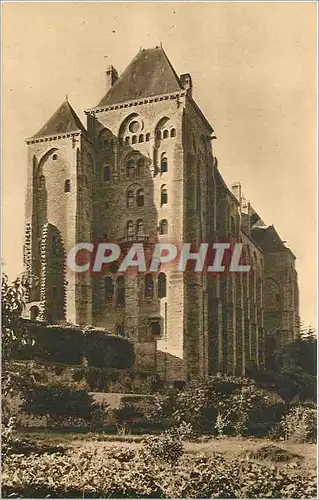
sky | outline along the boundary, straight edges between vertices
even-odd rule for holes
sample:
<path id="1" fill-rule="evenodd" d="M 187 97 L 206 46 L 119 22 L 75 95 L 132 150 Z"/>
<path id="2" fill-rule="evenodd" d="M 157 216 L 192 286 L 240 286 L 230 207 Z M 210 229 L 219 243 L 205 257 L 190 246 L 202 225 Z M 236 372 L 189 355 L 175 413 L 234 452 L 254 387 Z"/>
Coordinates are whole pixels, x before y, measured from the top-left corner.
<path id="1" fill-rule="evenodd" d="M 24 230 L 24 200 L 26 184 L 27 149 L 24 140 L 37 132 L 67 96 L 85 124 L 83 110 L 96 105 L 104 94 L 104 72 L 110 63 L 121 73 L 139 50 L 162 44 L 178 74 L 189 72 L 192 76 L 194 97 L 215 130 L 214 155 L 218 157 L 221 172 L 228 185 L 236 181 L 241 182 L 245 195 L 267 224 L 272 224 L 297 257 L 296 265 L 299 276 L 301 317 L 304 324 L 317 326 L 317 214 L 316 191 L 317 177 L 316 16 L 316 3 L 299 2 L 293 3 L 237 3 L 233 2 L 211 3 L 190 2 L 180 3 L 2 3 L 2 50 L 3 60 L 2 83 L 2 259 L 5 271 L 13 280 L 22 270 L 22 250 Z"/>

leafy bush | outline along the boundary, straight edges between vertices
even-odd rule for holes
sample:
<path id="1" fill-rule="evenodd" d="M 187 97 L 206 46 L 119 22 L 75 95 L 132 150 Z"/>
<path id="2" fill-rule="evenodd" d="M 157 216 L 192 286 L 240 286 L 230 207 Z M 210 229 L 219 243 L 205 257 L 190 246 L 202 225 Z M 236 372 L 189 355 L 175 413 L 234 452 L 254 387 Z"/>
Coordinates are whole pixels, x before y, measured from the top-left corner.
<path id="1" fill-rule="evenodd" d="M 10 353 L 10 359 L 37 360 L 55 363 L 65 363 L 71 365 L 81 365 L 84 356 L 92 367 L 123 369 L 130 368 L 134 362 L 134 350 L 133 345 L 128 339 L 112 334 L 105 330 L 87 327 L 83 330 L 80 326 L 64 325 L 51 325 L 40 322 L 17 318 L 14 324 L 14 329 L 20 329 L 23 334 L 24 342 L 15 343 L 11 348 Z"/>
<path id="2" fill-rule="evenodd" d="M 299 442 L 312 442 L 316 441 L 317 431 L 317 412 L 314 408 L 302 406 L 296 406 L 287 412 L 283 417 L 280 423 L 279 430 L 279 435 L 286 439 L 290 439 Z"/>
<path id="3" fill-rule="evenodd" d="M 12 455 L 5 460 L 2 473 L 3 488 L 2 493 L 3 497 L 16 496 L 31 498 L 43 498 L 48 496 L 58 498 L 183 498 L 316 498 L 316 478 L 314 472 L 304 472 L 302 476 L 297 466 L 290 464 L 279 469 L 277 466 L 263 465 L 250 459 L 227 459 L 218 453 L 208 457 L 203 455 L 189 457 L 186 453 L 172 465 L 163 460 L 158 460 L 143 452 L 120 452 L 116 450 L 107 451 L 102 447 L 96 447 L 93 442 L 82 449 L 76 448 L 71 453 L 35 456 Z"/>
<path id="4" fill-rule="evenodd" d="M 47 416 L 48 423 L 63 424 L 69 418 L 77 417 L 86 420 L 90 420 L 92 416 L 92 411 L 95 406 L 93 399 L 85 390 L 79 390 L 67 387 L 62 387 L 58 385 L 50 386 L 39 386 L 35 389 L 27 391 L 25 396 L 24 409 L 27 413 L 40 416 Z"/>
<path id="5" fill-rule="evenodd" d="M 251 420 L 258 409 L 258 417 L 263 420 L 260 410 L 267 407 L 271 404 L 269 395 L 264 391 L 258 389 L 253 381 L 248 379 L 224 376 L 219 375 L 204 381 L 193 381 L 187 384 L 183 390 L 179 391 L 175 388 L 171 387 L 163 394 L 158 395 L 155 401 L 154 418 L 163 422 L 165 427 L 169 428 L 184 422 L 191 424 L 196 432 L 213 431 L 220 436 L 226 434 L 242 435 L 248 432 L 251 427 Z"/>
<path id="6" fill-rule="evenodd" d="M 84 352 L 90 366 L 101 368 L 106 367 L 110 367 L 118 369 L 123 369 L 130 368 L 134 362 L 134 350 L 133 345 L 129 340 L 119 336 L 112 335 L 104 330 L 89 327 L 84 330 Z"/>

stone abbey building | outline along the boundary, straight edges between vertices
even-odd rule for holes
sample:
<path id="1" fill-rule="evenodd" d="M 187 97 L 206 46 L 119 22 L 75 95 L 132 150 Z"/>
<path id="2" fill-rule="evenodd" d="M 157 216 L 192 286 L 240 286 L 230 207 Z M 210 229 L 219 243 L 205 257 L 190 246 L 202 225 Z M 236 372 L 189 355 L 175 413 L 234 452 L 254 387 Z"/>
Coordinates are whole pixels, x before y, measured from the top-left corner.
<path id="1" fill-rule="evenodd" d="M 24 256 L 25 269 L 38 277 L 29 294 L 25 315 L 53 323 L 66 322 L 104 327 L 115 333 L 129 337 L 135 344 L 137 368 L 144 372 L 156 370 L 165 380 L 183 380 L 215 373 L 244 374 L 248 366 L 265 366 L 268 350 L 292 340 L 299 329 L 297 275 L 295 269 L 295 256 L 278 235 L 273 225 L 267 225 L 244 197 L 239 182 L 229 189 L 223 179 L 213 149 L 214 130 L 192 97 L 192 80 L 190 74 L 177 75 L 161 46 L 140 51 L 121 75 L 111 66 L 107 69 L 105 94 L 97 106 L 86 111 L 87 127 L 83 125 L 68 101 L 64 102 L 38 133 L 28 139 L 28 175 Z M 105 273 L 73 273 L 66 265 L 66 254 L 78 242 L 117 242 L 123 249 L 135 242 L 184 242 L 198 245 L 202 242 L 212 243 L 230 240 L 243 243 L 244 260 L 251 265 L 250 273 L 228 273 L 212 274 L 187 271 L 183 274 L 172 268 L 165 272 L 121 275 L 115 266 L 109 266 Z"/>

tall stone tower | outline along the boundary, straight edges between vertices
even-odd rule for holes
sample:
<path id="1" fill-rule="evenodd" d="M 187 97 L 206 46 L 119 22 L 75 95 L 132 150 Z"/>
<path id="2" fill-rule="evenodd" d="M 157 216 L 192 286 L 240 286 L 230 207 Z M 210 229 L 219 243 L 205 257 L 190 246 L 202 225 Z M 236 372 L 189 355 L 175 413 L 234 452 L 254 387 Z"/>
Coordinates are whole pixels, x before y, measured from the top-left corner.
<path id="1" fill-rule="evenodd" d="M 208 202 L 212 181 L 210 138 L 212 129 L 192 99 L 192 83 L 190 75 L 177 76 L 162 48 L 141 50 L 119 78 L 112 66 L 106 73 L 107 92 L 97 106 L 87 111 L 89 136 L 94 138 L 96 166 L 94 183 L 92 235 L 95 241 L 109 240 L 119 243 L 123 248 L 135 242 L 150 242 L 199 243 L 210 236 L 206 228 L 211 225 L 213 197 Z M 191 374 L 204 375 L 207 371 L 207 286 L 199 276 L 191 276 L 169 269 L 165 272 L 150 273 L 143 276 L 120 276 L 111 272 L 102 277 L 93 277 L 93 322 L 119 332 L 123 331 L 134 340 L 142 358 L 156 356 L 157 369 L 167 379 L 183 379 Z M 122 295 L 125 287 L 125 301 Z"/>
<path id="2" fill-rule="evenodd" d="M 67 100 L 66 100 L 39 132 L 26 141 L 28 146 L 28 163 L 26 207 L 26 219 L 24 256 L 25 266 L 37 279 L 30 293 L 28 309 L 32 318 L 41 318 L 50 322 L 65 320 L 75 323 L 92 323 L 92 297 L 90 276 L 76 275 L 66 268 L 66 254 L 77 241 L 91 240 L 91 222 L 92 212 L 91 207 L 93 164 L 92 147 L 87 132 Z"/>

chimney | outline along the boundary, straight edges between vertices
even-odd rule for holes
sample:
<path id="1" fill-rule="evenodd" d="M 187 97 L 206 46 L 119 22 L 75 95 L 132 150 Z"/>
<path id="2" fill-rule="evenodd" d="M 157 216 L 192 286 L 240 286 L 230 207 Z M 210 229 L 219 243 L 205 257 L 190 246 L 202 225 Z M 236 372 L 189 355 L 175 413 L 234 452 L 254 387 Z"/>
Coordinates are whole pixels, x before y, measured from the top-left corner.
<path id="1" fill-rule="evenodd" d="M 240 203 L 241 203 L 242 194 L 241 185 L 239 182 L 235 182 L 237 183 L 232 184 L 231 189 L 233 194 Z"/>
<path id="2" fill-rule="evenodd" d="M 193 88 L 191 75 L 188 73 L 184 74 L 183 73 L 180 77 L 180 81 L 182 86 L 187 92 L 187 93 L 191 98 L 192 96 L 192 88 Z"/>
<path id="3" fill-rule="evenodd" d="M 111 88 L 118 78 L 118 74 L 115 68 L 111 65 L 110 65 L 106 71 L 106 92 L 108 92 Z"/>

